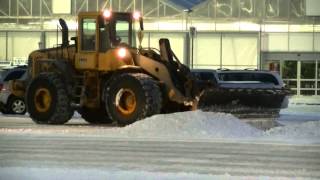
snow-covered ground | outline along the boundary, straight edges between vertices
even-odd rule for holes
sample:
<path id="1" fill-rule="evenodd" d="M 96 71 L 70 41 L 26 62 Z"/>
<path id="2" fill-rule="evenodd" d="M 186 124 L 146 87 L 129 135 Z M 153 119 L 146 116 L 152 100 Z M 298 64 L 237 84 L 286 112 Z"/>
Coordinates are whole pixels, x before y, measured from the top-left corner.
<path id="1" fill-rule="evenodd" d="M 313 112 L 308 114 L 302 109 L 315 108 L 298 105 L 301 107 L 293 107 L 303 111 L 300 113 L 297 111 L 290 112 L 290 109 L 282 111 L 280 117 L 276 120 L 280 125 L 265 131 L 254 127 L 237 118 L 230 114 L 210 112 L 197 111 L 155 115 L 125 127 L 107 126 L 91 126 L 87 124 L 80 118 L 74 118 L 66 126 L 41 126 L 33 124 L 30 119 L 26 120 L 31 124 L 21 127 L 4 127 L 0 128 L 0 133 L 11 134 L 39 134 L 64 135 L 66 134 L 82 136 L 99 136 L 119 138 L 141 138 L 150 139 L 188 140 L 235 140 L 258 141 L 274 141 L 288 143 L 320 143 L 320 113 Z M 24 117 L 6 117 L 8 123 L 17 119 L 21 121 L 26 121 Z"/>
<path id="2" fill-rule="evenodd" d="M 307 156 L 308 160 L 299 159 L 309 168 L 316 172 L 320 172 L 320 106 L 308 100 L 305 104 L 303 99 L 294 98 L 290 101 L 289 108 L 281 111 L 280 117 L 276 119 L 279 125 L 265 131 L 254 127 L 237 118 L 230 114 L 198 111 L 156 115 L 122 128 L 112 126 L 91 126 L 83 122 L 77 115 L 67 124 L 63 126 L 43 126 L 33 124 L 29 118 L 25 117 L 12 116 L 0 117 L 0 146 L 4 143 L 4 149 L 9 147 L 5 146 L 7 138 L 19 139 L 19 136 L 33 139 L 40 138 L 45 138 L 49 143 L 51 139 L 59 138 L 58 139 L 67 137 L 76 141 L 80 139 L 91 138 L 126 141 L 153 142 L 174 144 L 178 142 L 188 142 L 193 143 L 198 142 L 211 144 L 219 142 L 242 143 L 259 147 L 259 143 L 267 146 L 272 144 L 277 148 L 282 149 L 282 146 L 288 146 L 288 153 L 294 151 L 298 148 L 306 147 L 305 151 L 313 153 L 311 157 Z M 248 170 L 248 174 L 242 172 L 240 175 L 228 173 L 233 171 L 227 167 L 224 173 L 209 173 L 205 173 L 199 170 L 191 171 L 187 170 L 183 171 L 168 172 L 164 171 L 149 171 L 145 168 L 131 169 L 103 168 L 105 169 L 89 168 L 80 168 L 70 167 L 64 168 L 43 166 L 39 167 L 35 164 L 27 166 L 19 165 L 20 166 L 11 165 L 7 167 L 0 163 L 0 179 L 116 179 L 271 179 L 275 178 L 280 179 L 292 179 L 294 176 L 279 175 L 282 170 L 276 170 L 272 176 L 261 174 L 257 174 L 251 175 L 254 170 Z M 0 159 L 5 160 L 12 163 L 5 153 L 0 155 Z M 320 178 L 320 174 L 314 174 L 310 173 L 310 177 Z M 311 168 L 307 165 L 309 161 L 314 163 Z M 302 155 L 297 155 L 292 152 L 293 157 L 302 157 Z M 273 160 L 280 159 L 283 163 L 282 157 L 278 157 Z M 187 147 L 191 144 L 186 143 L 182 145 Z M 284 168 L 291 165 L 283 164 Z M 306 171 L 302 168 L 297 170 Z M 267 166 L 272 163 L 268 161 Z M 59 146 L 58 142 L 55 146 Z M 16 145 L 12 145 L 11 149 Z M 290 162 L 295 160 L 290 159 Z M 11 122 L 18 122 L 17 124 Z M 249 162 L 242 162 L 246 164 Z"/>
<path id="3" fill-rule="evenodd" d="M 289 102 L 289 107 L 280 111 L 280 117 L 275 120 L 282 126 L 278 127 L 275 127 L 264 133 L 272 136 L 276 139 L 285 139 L 290 140 L 294 143 L 303 142 L 309 142 L 320 143 L 320 98 L 310 97 L 305 98 L 301 97 L 293 97 Z"/>
<path id="4" fill-rule="evenodd" d="M 279 177 L 258 176 L 232 176 L 226 173 L 222 175 L 200 174 L 180 172 L 178 173 L 171 173 L 140 171 L 126 171 L 114 169 L 100 170 L 102 169 L 83 169 L 79 168 L 75 169 L 51 168 L 25 168 L 17 167 L 13 168 L 0 168 L 0 178 L 4 177 L 9 180 L 25 180 L 23 179 L 41 180 L 45 179 L 50 180 L 70 180 L 74 179 L 79 180 L 96 180 L 123 180 L 127 179 L 142 180 L 188 180 L 196 179 L 203 180 L 268 180 L 272 179 L 283 180 L 302 180 L 306 178 Z"/>

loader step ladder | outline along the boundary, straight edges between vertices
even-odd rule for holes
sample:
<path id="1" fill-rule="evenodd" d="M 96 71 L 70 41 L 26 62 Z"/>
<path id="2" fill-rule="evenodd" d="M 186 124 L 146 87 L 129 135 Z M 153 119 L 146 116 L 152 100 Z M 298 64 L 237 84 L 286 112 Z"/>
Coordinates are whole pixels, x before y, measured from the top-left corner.
<path id="1" fill-rule="evenodd" d="M 73 100 L 73 104 L 76 106 L 80 106 L 82 102 L 81 101 L 81 100 L 84 95 L 85 88 L 84 83 L 84 75 L 77 75 L 73 78 L 75 79 L 75 84 L 73 90 L 72 98 Z"/>

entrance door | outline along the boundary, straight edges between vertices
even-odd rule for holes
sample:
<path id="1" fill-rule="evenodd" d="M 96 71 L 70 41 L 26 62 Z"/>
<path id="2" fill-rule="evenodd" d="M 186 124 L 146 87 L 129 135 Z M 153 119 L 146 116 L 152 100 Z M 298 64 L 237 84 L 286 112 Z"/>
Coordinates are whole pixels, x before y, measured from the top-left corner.
<path id="1" fill-rule="evenodd" d="M 317 70 L 316 61 L 300 61 L 300 94 L 303 95 L 316 95 L 316 72 Z"/>
<path id="2" fill-rule="evenodd" d="M 299 61 L 289 60 L 287 61 L 281 61 L 280 66 L 281 71 L 280 69 L 281 74 L 280 74 L 285 84 L 291 89 L 293 94 L 300 94 L 299 89 L 299 84 L 300 86 L 299 79 Z"/>
<path id="3" fill-rule="evenodd" d="M 277 72 L 280 74 L 285 84 L 292 90 L 293 94 L 302 95 L 320 95 L 319 86 L 320 88 L 320 75 L 319 73 L 320 65 L 319 61 L 305 60 L 306 61 L 288 60 L 283 61 L 279 60 L 271 60 L 266 62 L 263 66 L 265 70 L 269 70 Z"/>
<path id="4" fill-rule="evenodd" d="M 279 72 L 279 73 L 286 84 L 293 92 L 294 94 L 301 95 L 320 95 L 320 53 L 300 52 L 302 53 L 286 52 L 262 52 L 262 58 L 261 60 L 263 69 L 268 70 L 275 71 Z"/>

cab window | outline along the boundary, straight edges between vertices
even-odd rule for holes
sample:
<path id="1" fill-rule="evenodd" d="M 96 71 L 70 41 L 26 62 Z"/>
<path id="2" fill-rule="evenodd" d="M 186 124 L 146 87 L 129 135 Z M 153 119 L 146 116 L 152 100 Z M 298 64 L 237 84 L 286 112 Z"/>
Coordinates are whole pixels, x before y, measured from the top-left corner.
<path id="1" fill-rule="evenodd" d="M 121 44 L 126 44 L 130 46 L 132 45 L 132 42 L 131 37 L 132 39 L 131 32 L 132 34 L 131 22 L 125 19 L 123 20 L 119 20 L 119 19 L 113 21 L 110 26 L 110 33 L 112 45 L 114 47 L 118 46 L 121 42 Z"/>
<path id="2" fill-rule="evenodd" d="M 116 37 L 119 42 L 119 43 L 123 43 L 130 44 L 129 39 L 129 22 L 127 21 L 123 21 L 119 20 L 117 21 L 116 22 Z"/>
<path id="3" fill-rule="evenodd" d="M 102 52 L 106 52 L 110 47 L 110 40 L 108 32 L 104 25 L 103 26 L 101 25 L 99 26 L 100 40 L 99 38 L 100 43 L 98 44 L 100 44 L 99 51 Z"/>
<path id="4" fill-rule="evenodd" d="M 86 18 L 82 20 L 82 33 L 81 37 L 82 40 L 81 45 L 81 49 L 85 51 L 94 51 L 96 46 L 96 19 L 92 19 Z"/>

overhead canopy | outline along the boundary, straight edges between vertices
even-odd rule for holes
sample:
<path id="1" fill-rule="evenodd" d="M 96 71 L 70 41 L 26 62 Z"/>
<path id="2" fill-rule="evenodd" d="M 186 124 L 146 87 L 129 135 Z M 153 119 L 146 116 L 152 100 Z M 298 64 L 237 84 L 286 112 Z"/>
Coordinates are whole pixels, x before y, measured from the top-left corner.
<path id="1" fill-rule="evenodd" d="M 175 4 L 176 4 L 186 9 L 191 9 L 195 6 L 202 3 L 203 2 L 207 1 L 205 0 L 169 0 L 172 2 Z"/>

